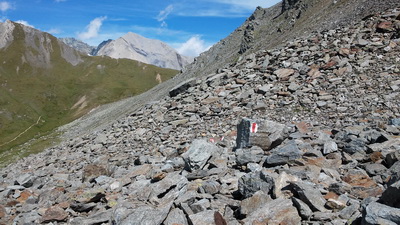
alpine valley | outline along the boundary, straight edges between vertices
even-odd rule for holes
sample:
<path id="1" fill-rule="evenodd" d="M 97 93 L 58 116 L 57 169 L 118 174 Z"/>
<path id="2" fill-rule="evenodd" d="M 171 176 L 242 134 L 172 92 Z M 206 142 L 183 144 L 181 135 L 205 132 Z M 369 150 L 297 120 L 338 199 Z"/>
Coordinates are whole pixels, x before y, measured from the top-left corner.
<path id="1" fill-rule="evenodd" d="M 100 105 L 112 102 L 141 93 L 177 74 L 176 70 L 162 68 L 129 59 L 115 59 L 105 56 L 93 57 L 75 50 L 53 36 L 22 24 L 7 21 L 0 24 L 0 146 L 1 160 L 5 161 L 11 156 L 20 155 L 19 150 L 10 151 L 11 148 L 15 148 L 28 141 L 50 133 L 56 128 L 74 120 Z"/>

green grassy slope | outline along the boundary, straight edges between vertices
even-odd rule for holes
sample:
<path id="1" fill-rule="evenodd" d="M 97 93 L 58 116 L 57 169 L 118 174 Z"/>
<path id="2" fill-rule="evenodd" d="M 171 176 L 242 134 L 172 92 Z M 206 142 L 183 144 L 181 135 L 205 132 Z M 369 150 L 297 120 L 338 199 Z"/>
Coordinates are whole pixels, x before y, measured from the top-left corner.
<path id="1" fill-rule="evenodd" d="M 160 68 L 131 60 L 123 59 L 112 59 L 108 57 L 92 57 L 82 55 L 78 56 L 84 61 L 75 66 L 67 62 L 61 55 L 62 47 L 58 40 L 49 34 L 41 33 L 52 41 L 46 45 L 50 54 L 50 61 L 43 65 L 42 60 L 44 54 L 40 50 L 40 37 L 36 37 L 33 46 L 27 46 L 25 39 L 26 34 L 21 25 L 15 23 L 14 40 L 9 46 L 0 50 L 0 154 L 5 152 L 30 140 L 47 134 L 57 127 L 67 123 L 83 115 L 97 106 L 141 93 L 158 84 L 157 75 L 164 81 L 174 76 L 178 71 Z"/>

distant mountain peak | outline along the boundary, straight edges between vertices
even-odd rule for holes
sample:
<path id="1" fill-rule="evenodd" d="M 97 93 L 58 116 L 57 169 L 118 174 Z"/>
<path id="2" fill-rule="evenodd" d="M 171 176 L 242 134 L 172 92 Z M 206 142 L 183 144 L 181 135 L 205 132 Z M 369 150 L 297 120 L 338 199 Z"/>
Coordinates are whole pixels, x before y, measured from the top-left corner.
<path id="1" fill-rule="evenodd" d="M 128 33 L 119 38 L 115 40 L 103 42 L 95 51 L 95 55 L 105 55 L 114 58 L 126 58 L 131 59 L 158 66 L 158 67 L 175 69 L 180 70 L 187 65 L 193 61 L 193 58 L 181 55 L 174 49 L 163 42 L 159 40 L 146 38 L 138 34 L 132 32 L 128 32 Z"/>
<path id="2" fill-rule="evenodd" d="M 95 52 L 96 47 L 90 45 L 82 41 L 72 37 L 67 37 L 69 38 L 58 38 L 62 41 L 69 46 L 75 49 L 88 55 L 93 55 L 94 50 Z"/>

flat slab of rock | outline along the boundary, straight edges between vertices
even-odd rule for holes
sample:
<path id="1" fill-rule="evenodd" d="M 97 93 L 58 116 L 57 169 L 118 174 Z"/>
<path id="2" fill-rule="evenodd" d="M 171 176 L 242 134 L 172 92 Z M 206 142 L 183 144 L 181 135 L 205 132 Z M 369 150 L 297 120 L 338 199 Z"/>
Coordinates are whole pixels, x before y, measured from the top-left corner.
<path id="1" fill-rule="evenodd" d="M 298 181 L 296 182 L 291 182 L 291 185 L 294 190 L 298 195 L 300 199 L 304 202 L 314 211 L 319 211 L 323 212 L 326 211 L 325 207 L 326 201 L 323 197 L 320 191 L 316 188 L 314 184 L 307 182 L 302 181 Z"/>
<path id="2" fill-rule="evenodd" d="M 301 218 L 298 214 L 297 209 L 293 205 L 291 200 L 282 198 L 278 198 L 265 204 L 264 206 L 253 212 L 246 218 L 243 221 L 245 225 L 262 224 L 274 225 L 285 224 L 291 224 L 296 225 L 301 223 Z"/>
<path id="3" fill-rule="evenodd" d="M 284 146 L 280 147 L 278 147 L 272 151 L 270 156 L 268 156 L 264 164 L 264 166 L 269 167 L 280 165 L 284 165 L 294 160 L 301 158 L 302 154 L 295 141 L 290 141 L 289 143 Z"/>
<path id="4" fill-rule="evenodd" d="M 382 224 L 393 225 L 400 224 L 400 209 L 391 207 L 375 202 L 371 202 L 366 208 L 363 214 L 362 224 L 367 225 L 378 224 Z"/>
<path id="5" fill-rule="evenodd" d="M 193 141 L 190 147 L 186 152 L 181 155 L 183 158 L 186 164 L 186 169 L 190 171 L 202 169 L 213 155 L 219 152 L 219 148 L 214 144 L 210 143 L 205 140 L 201 140 L 199 139 Z"/>

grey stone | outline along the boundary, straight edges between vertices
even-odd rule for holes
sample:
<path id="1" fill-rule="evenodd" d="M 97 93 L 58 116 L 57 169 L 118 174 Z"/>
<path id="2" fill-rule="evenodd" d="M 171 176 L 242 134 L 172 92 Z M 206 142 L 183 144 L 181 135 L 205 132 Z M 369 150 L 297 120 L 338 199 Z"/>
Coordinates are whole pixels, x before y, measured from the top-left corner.
<path id="1" fill-rule="evenodd" d="M 163 205 L 159 205 L 158 207 L 154 207 L 149 205 L 143 205 L 145 204 L 138 205 L 133 208 L 124 206 L 120 206 L 116 208 L 113 212 L 111 216 L 111 220 L 112 224 L 129 225 L 161 225 L 162 223 L 167 217 L 169 213 L 173 203 L 168 203 Z"/>
<path id="2" fill-rule="evenodd" d="M 346 152 L 350 154 L 353 154 L 359 152 L 365 152 L 367 149 L 366 144 L 364 139 L 356 138 L 352 139 L 351 138 L 350 142 L 346 143 L 343 149 Z"/>
<path id="3" fill-rule="evenodd" d="M 238 183 L 239 189 L 240 194 L 245 198 L 251 197 L 253 194 L 260 190 L 266 192 L 264 193 L 269 193 L 272 189 L 274 186 L 274 179 L 267 172 L 261 171 L 257 171 L 245 175 L 240 178 Z"/>
<path id="4" fill-rule="evenodd" d="M 271 225 L 288 224 L 300 224 L 302 218 L 298 214 L 297 210 L 292 204 L 292 200 L 281 198 L 279 198 L 269 202 L 263 207 L 261 207 L 247 216 L 243 221 L 245 225 L 258 224 L 267 224 Z"/>
<path id="5" fill-rule="evenodd" d="M 254 195 L 250 197 L 241 201 L 240 206 L 240 213 L 243 215 L 247 215 L 255 211 L 259 208 L 264 206 L 265 205 L 270 201 L 272 201 L 271 197 L 263 191 L 257 191 L 257 192 L 253 194 Z"/>
<path id="6" fill-rule="evenodd" d="M 301 218 L 305 220 L 309 220 L 312 217 L 313 213 L 309 206 L 305 203 L 299 199 L 294 197 L 292 199 L 294 205 L 297 209 Z"/>
<path id="7" fill-rule="evenodd" d="M 202 199 L 198 201 L 190 205 L 189 205 L 192 210 L 193 213 L 195 214 L 200 212 L 205 211 L 210 208 L 211 204 L 210 206 L 210 201 L 207 199 Z"/>
<path id="8" fill-rule="evenodd" d="M 288 131 L 285 125 L 281 124 L 272 121 L 264 120 L 260 121 L 243 118 L 241 122 L 238 124 L 237 129 L 236 148 L 244 148 L 254 146 L 259 146 L 265 151 L 269 150 L 283 142 L 283 141 L 288 135 Z"/>
<path id="9" fill-rule="evenodd" d="M 32 174 L 27 173 L 23 174 L 16 179 L 16 184 L 23 186 L 27 188 L 31 187 L 33 184 L 36 178 L 36 177 L 33 176 L 33 174 Z"/>
<path id="10" fill-rule="evenodd" d="M 257 163 L 261 162 L 262 158 L 263 158 L 264 152 L 261 148 L 257 146 L 254 146 L 249 149 L 236 149 L 235 153 L 236 157 L 236 161 L 238 165 L 246 165 L 249 163 Z"/>
<path id="11" fill-rule="evenodd" d="M 186 152 L 181 155 L 182 157 L 185 161 L 186 165 L 186 169 L 190 171 L 196 170 L 203 169 L 203 168 L 211 157 L 216 154 L 220 151 L 218 147 L 215 145 L 204 140 L 194 140 L 191 145 L 187 152 Z"/>
<path id="12" fill-rule="evenodd" d="M 151 185 L 150 187 L 152 191 L 151 196 L 162 198 L 169 192 L 174 192 L 178 191 L 187 185 L 188 181 L 187 178 L 179 174 L 179 172 L 172 172 L 174 173 L 169 173 L 165 178 L 158 182 Z"/>
<path id="13" fill-rule="evenodd" d="M 163 221 L 164 225 L 174 225 L 178 224 L 183 225 L 188 225 L 188 222 L 186 217 L 183 211 L 178 208 L 174 208 L 169 212 L 168 216 L 164 222 Z"/>
<path id="14" fill-rule="evenodd" d="M 364 225 L 381 224 L 393 225 L 400 224 L 400 209 L 391 207 L 375 202 L 370 202 L 363 212 L 362 224 Z"/>
<path id="15" fill-rule="evenodd" d="M 387 168 L 383 165 L 379 163 L 373 163 L 371 164 L 366 164 L 365 166 L 365 170 L 370 176 L 379 175 L 383 175 L 387 170 Z"/>
<path id="16" fill-rule="evenodd" d="M 215 225 L 214 215 L 214 211 L 210 210 L 206 210 L 196 214 L 189 215 L 189 218 L 191 222 L 191 224 L 196 225 Z"/>
<path id="17" fill-rule="evenodd" d="M 332 141 L 328 141 L 324 143 L 323 150 L 323 154 L 326 155 L 330 153 L 335 152 L 338 150 L 338 146 L 337 146 L 336 142 Z"/>
<path id="18" fill-rule="evenodd" d="M 360 205 L 357 201 L 357 203 L 349 204 L 351 205 L 347 206 L 340 211 L 339 212 L 339 217 L 343 219 L 350 219 L 357 211 L 358 213 L 359 207 L 360 209 Z"/>
<path id="19" fill-rule="evenodd" d="M 179 84 L 170 90 L 169 93 L 170 97 L 174 97 L 188 90 L 188 89 L 196 84 L 196 79 L 192 78 Z"/>
<path id="20" fill-rule="evenodd" d="M 315 211 L 319 211 L 323 212 L 327 209 L 324 207 L 326 203 L 326 201 L 323 197 L 321 193 L 315 186 L 313 183 L 301 181 L 296 181 L 298 182 L 291 182 L 291 185 L 293 189 L 297 194 L 301 200 L 307 204 L 315 213 Z"/>
<path id="21" fill-rule="evenodd" d="M 400 118 L 392 118 L 391 120 L 390 118 L 389 125 L 391 125 L 400 127 Z"/>
<path id="22" fill-rule="evenodd" d="M 211 194 L 213 195 L 218 193 L 220 191 L 221 187 L 221 186 L 217 181 L 211 180 L 207 180 L 199 187 L 199 191 L 202 193 L 206 193 Z"/>
<path id="23" fill-rule="evenodd" d="M 284 165 L 294 160 L 301 158 L 302 154 L 295 141 L 290 141 L 290 142 L 285 145 L 286 146 L 279 147 L 271 151 L 271 155 L 267 157 L 266 162 L 265 160 L 264 166 L 269 167 L 280 165 Z"/>

